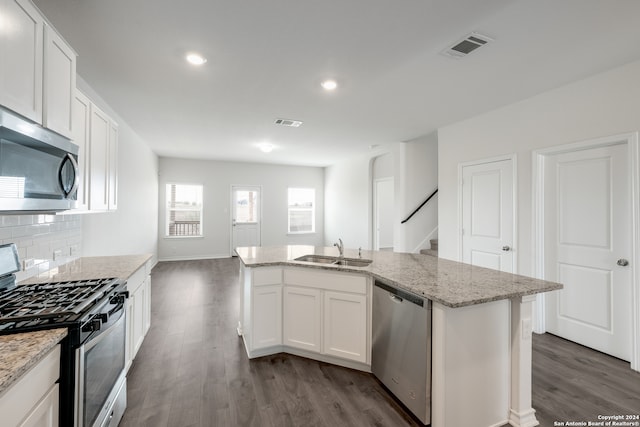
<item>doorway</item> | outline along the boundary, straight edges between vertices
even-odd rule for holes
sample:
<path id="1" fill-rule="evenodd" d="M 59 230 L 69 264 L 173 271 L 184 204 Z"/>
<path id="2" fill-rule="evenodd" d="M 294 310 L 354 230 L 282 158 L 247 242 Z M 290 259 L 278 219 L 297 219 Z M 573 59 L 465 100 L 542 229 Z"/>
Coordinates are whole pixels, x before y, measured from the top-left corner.
<path id="1" fill-rule="evenodd" d="M 232 186 L 231 191 L 231 230 L 232 242 L 231 253 L 233 254 L 235 248 L 240 247 L 261 246 L 261 186 Z"/>
<path id="2" fill-rule="evenodd" d="M 460 259 L 466 263 L 511 273 L 515 273 L 514 258 L 515 236 L 515 197 L 514 193 L 515 165 L 515 159 L 511 157 L 491 159 L 478 162 L 462 164 L 460 168 L 461 196 L 461 234 Z"/>
<path id="3" fill-rule="evenodd" d="M 586 346 L 631 362 L 632 368 L 638 370 L 638 325 L 634 324 L 634 313 L 638 313 L 638 289 L 635 266 L 637 238 L 633 230 L 637 230 L 637 133 L 605 138 L 538 151 L 534 157 L 538 191 L 536 202 L 536 212 L 540 226 L 536 234 L 538 264 L 536 269 L 539 277 L 562 283 L 565 289 L 548 293 L 538 298 L 541 329 Z"/>
<path id="4" fill-rule="evenodd" d="M 394 181 L 392 177 L 374 179 L 374 192 L 373 196 L 374 202 L 374 250 L 380 250 L 393 251 L 394 227 L 393 221 L 394 215 Z"/>

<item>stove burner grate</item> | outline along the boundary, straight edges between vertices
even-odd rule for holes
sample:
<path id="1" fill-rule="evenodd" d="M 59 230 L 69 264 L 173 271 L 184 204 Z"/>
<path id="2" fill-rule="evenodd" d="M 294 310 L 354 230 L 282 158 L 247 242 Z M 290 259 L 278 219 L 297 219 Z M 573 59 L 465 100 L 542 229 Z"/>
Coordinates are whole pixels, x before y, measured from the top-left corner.
<path id="1" fill-rule="evenodd" d="M 75 320 L 89 307 L 105 296 L 115 286 L 113 278 L 104 279 L 61 282 L 18 286 L 10 290 L 0 293 L 0 330 L 27 327 L 31 327 L 30 323 L 61 323 Z"/>

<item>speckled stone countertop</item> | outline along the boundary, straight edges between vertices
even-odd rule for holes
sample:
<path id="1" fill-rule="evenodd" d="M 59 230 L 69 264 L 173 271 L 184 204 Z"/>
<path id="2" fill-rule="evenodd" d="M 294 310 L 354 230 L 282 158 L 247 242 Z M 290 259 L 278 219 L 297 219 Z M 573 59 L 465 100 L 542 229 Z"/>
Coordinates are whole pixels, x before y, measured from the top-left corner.
<path id="1" fill-rule="evenodd" d="M 297 245 L 295 246 L 248 247 L 237 248 L 236 252 L 246 267 L 254 267 L 282 265 L 323 269 L 327 270 L 363 273 L 392 286 L 405 290 L 453 308 L 461 307 L 562 289 L 561 284 L 503 272 L 421 254 L 369 251 L 362 251 L 362 258 L 373 260 L 368 267 L 351 267 L 295 261 L 298 257 L 311 254 L 337 256 L 339 251 L 334 247 L 318 247 Z M 358 258 L 358 250 L 345 249 L 344 258 Z"/>
<path id="2" fill-rule="evenodd" d="M 40 275 L 26 279 L 20 282 L 19 285 L 28 284 L 78 280 L 88 280 L 114 277 L 126 280 L 149 260 L 153 256 L 150 254 L 144 254 L 140 255 L 109 256 L 89 257 L 83 257 L 69 263 L 60 266 Z"/>
<path id="3" fill-rule="evenodd" d="M 67 328 L 56 329 L 0 336 L 0 394 L 10 387 L 23 375 L 49 353 L 49 351 L 67 335 Z"/>

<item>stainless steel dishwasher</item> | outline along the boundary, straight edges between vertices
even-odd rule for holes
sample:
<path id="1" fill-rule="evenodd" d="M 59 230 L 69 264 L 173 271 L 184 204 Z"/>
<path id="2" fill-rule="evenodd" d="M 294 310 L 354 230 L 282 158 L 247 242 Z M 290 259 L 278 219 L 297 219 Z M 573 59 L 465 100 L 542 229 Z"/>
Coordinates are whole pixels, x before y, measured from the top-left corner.
<path id="1" fill-rule="evenodd" d="M 372 372 L 423 424 L 431 424 L 431 301 L 376 281 L 373 291 L 373 317 Z"/>

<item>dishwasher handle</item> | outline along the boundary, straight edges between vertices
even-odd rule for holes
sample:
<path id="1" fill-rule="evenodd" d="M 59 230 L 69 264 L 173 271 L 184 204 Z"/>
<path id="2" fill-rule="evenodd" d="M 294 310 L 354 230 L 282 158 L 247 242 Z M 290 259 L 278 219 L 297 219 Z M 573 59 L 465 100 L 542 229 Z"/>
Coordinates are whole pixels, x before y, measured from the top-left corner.
<path id="1" fill-rule="evenodd" d="M 389 298 L 395 303 L 402 303 L 406 301 L 412 303 L 421 307 L 425 307 L 425 299 L 406 291 L 404 291 L 376 280 L 374 283 L 375 286 L 389 292 Z M 427 308 L 430 309 L 429 301 L 427 298 Z"/>
<path id="2" fill-rule="evenodd" d="M 389 296 L 390 299 L 395 303 L 402 303 L 404 299 L 396 295 L 390 293 Z"/>

